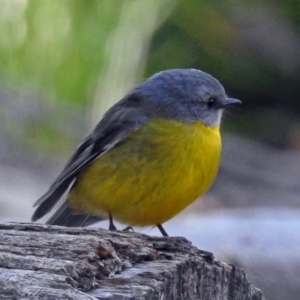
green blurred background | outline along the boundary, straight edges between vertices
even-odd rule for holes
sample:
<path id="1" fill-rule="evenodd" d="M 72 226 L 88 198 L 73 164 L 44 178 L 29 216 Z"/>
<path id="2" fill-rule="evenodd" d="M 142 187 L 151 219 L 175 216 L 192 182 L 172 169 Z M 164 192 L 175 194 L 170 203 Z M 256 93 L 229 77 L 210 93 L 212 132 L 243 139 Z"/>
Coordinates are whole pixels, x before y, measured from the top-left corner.
<path id="1" fill-rule="evenodd" d="M 1 0 L 0 5 L 0 82 L 3 93 L 13 95 L 11 103 L 1 103 L 1 117 L 6 126 L 2 130 L 17 138 L 19 143 L 31 151 L 44 150 L 45 154 L 69 152 L 87 130 L 93 127 L 107 108 L 122 97 L 127 90 L 142 79 L 162 69 L 186 67 L 200 68 L 214 75 L 225 85 L 228 94 L 243 100 L 244 107 L 224 124 L 230 130 L 283 147 L 300 147 L 298 140 L 300 104 L 298 97 L 300 90 L 300 37 L 299 33 L 300 11 L 299 1 L 199 1 L 195 0 L 183 1 L 164 0 L 138 1 L 54 0 L 50 1 L 32 0 Z M 6 105 L 15 107 L 20 111 L 16 117 L 4 111 Z M 73 116 L 79 119 L 75 127 Z"/>
<path id="2" fill-rule="evenodd" d="M 300 161 L 297 152 L 300 148 L 300 1 L 234 0 L 222 1 L 208 0 L 0 0 L 0 206 L 0 220 L 28 221 L 33 210 L 31 204 L 45 192 L 77 145 L 97 123 L 105 111 L 116 102 L 135 84 L 158 71 L 171 68 L 197 68 L 212 74 L 223 83 L 228 95 L 243 100 L 243 106 L 225 114 L 223 131 L 267 144 L 275 149 L 289 149 L 293 159 Z M 266 288 L 273 299 L 298 299 L 299 284 L 293 295 L 277 297 L 272 292 L 273 286 L 269 284 Z M 219 182 L 211 195 L 222 185 L 225 172 L 221 171 Z M 273 199 L 266 199 L 265 195 L 253 197 L 254 201 L 266 200 L 269 205 Z M 230 153 L 234 155 L 245 143 L 238 143 Z M 299 212 L 299 200 L 293 202 L 290 206 Z M 220 209 L 220 205 L 209 196 L 213 208 Z M 300 198 L 293 186 L 293 199 Z M 257 188 L 248 184 L 248 192 Z M 262 157 L 261 162 L 268 158 L 269 152 Z M 282 164 L 272 172 L 286 167 Z M 239 198 L 250 199 L 245 193 Z M 258 281 L 259 288 L 265 282 Z M 257 160 L 258 173 L 261 165 Z M 238 186 L 241 182 L 230 181 Z M 221 198 L 227 196 L 220 191 Z M 283 291 L 292 289 L 279 287 Z"/>

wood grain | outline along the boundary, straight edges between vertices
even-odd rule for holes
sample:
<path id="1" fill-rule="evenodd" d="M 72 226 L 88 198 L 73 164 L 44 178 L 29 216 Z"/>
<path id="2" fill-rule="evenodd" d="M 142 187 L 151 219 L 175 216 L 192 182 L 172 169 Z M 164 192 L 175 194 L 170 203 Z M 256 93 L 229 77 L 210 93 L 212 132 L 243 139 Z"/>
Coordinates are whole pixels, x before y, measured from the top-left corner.
<path id="1" fill-rule="evenodd" d="M 147 299 L 210 299 L 246 299 L 257 300 L 264 299 L 262 292 L 249 283 L 244 271 L 233 266 L 211 260 L 200 250 L 191 245 L 186 239 L 179 237 L 152 237 L 137 233 L 111 232 L 103 229 L 83 228 L 72 228 L 35 224 L 8 223 L 0 225 L 0 291 L 1 299 Z"/>

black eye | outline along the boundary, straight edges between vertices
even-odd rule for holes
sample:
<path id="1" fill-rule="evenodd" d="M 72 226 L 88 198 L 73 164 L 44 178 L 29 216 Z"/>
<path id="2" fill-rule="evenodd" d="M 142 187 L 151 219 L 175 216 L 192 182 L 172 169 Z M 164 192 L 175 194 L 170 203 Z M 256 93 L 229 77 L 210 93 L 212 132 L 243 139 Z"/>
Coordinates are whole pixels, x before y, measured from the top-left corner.
<path id="1" fill-rule="evenodd" d="M 216 102 L 216 98 L 214 97 L 210 97 L 207 102 L 207 106 L 210 108 L 212 108 Z"/>

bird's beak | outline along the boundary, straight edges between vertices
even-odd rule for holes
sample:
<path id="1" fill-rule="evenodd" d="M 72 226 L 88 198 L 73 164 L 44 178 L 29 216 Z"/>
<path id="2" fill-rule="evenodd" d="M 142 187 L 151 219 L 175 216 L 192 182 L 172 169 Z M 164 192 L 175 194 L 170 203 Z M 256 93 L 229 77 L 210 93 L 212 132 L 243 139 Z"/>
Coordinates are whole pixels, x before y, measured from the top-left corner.
<path id="1" fill-rule="evenodd" d="M 224 104 L 225 107 L 233 105 L 242 104 L 242 102 L 240 100 L 232 98 L 227 98 L 225 102 L 225 106 Z"/>

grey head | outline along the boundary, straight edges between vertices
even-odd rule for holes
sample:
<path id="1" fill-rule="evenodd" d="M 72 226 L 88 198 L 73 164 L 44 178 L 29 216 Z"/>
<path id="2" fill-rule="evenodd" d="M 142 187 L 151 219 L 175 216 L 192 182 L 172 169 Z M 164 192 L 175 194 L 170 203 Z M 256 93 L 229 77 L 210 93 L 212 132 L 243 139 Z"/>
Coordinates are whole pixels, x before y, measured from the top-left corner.
<path id="1" fill-rule="evenodd" d="M 147 118 L 162 118 L 175 119 L 184 122 L 193 122 L 197 120 L 208 126 L 219 126 L 224 108 L 233 104 L 241 103 L 239 100 L 227 98 L 224 88 L 219 81 L 207 73 L 194 69 L 172 69 L 157 73 L 133 89 L 127 96 L 138 100 L 138 108 L 140 114 Z"/>

